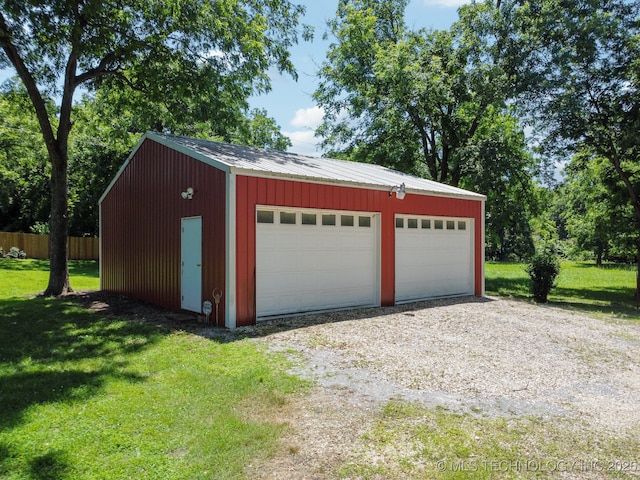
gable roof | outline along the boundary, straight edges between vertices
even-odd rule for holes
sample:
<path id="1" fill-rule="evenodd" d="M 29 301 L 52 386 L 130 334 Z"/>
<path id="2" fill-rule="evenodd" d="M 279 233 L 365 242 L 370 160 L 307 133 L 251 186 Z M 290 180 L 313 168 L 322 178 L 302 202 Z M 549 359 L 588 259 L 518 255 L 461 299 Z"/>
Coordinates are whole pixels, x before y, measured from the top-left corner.
<path id="1" fill-rule="evenodd" d="M 238 174 L 284 178 L 306 181 L 340 184 L 344 185 L 387 190 L 404 183 L 407 192 L 477 200 L 487 199 L 484 195 L 393 170 L 379 165 L 326 158 L 311 157 L 292 153 L 257 148 L 171 135 L 148 132 L 143 137 L 123 165 L 100 199 L 101 202 L 138 149 L 147 138 L 225 171 Z"/>

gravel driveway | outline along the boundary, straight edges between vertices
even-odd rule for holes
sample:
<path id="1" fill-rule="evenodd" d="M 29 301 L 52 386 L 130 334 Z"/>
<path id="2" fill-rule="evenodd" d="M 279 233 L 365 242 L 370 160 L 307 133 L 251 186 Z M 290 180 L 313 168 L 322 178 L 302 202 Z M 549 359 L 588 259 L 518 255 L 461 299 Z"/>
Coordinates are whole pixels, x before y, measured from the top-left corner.
<path id="1" fill-rule="evenodd" d="M 464 297 L 405 305 L 396 307 L 337 312 L 269 321 L 238 330 L 269 349 L 284 352 L 295 362 L 294 373 L 314 380 L 316 386 L 308 393 L 295 398 L 277 420 L 291 427 L 280 452 L 267 465 L 261 464 L 250 474 L 257 478 L 332 478 L 332 470 L 353 455 L 376 413 L 390 398 L 418 402 L 428 407 L 446 407 L 452 411 L 497 417 L 533 415 L 542 418 L 574 419 L 595 432 L 616 435 L 640 430 L 640 324 L 636 322 L 597 320 L 557 308 L 501 299 Z"/>

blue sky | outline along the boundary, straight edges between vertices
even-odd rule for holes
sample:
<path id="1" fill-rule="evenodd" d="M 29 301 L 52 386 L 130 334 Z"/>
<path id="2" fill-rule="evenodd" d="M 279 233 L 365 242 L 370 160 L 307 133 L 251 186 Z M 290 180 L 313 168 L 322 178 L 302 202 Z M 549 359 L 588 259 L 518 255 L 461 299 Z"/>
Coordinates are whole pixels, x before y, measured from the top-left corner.
<path id="1" fill-rule="evenodd" d="M 322 113 L 311 97 L 317 85 L 316 73 L 324 60 L 330 40 L 325 41 L 321 38 L 327 30 L 325 21 L 334 15 L 337 7 L 338 0 L 299 0 L 295 3 L 304 4 L 307 10 L 303 23 L 315 26 L 315 36 L 313 42 L 302 42 L 292 50 L 292 58 L 299 77 L 297 82 L 290 77 L 280 75 L 275 71 L 271 73 L 272 91 L 267 94 L 251 98 L 251 107 L 264 108 L 271 117 L 275 118 L 283 133 L 291 138 L 293 144 L 289 151 L 318 157 L 322 152 L 317 149 L 318 138 L 314 138 L 313 131 L 321 121 Z M 412 0 L 406 9 L 406 22 L 409 27 L 417 29 L 421 28 L 448 29 L 458 17 L 457 8 L 470 0 Z"/>
<path id="2" fill-rule="evenodd" d="M 312 133 L 319 124 L 323 113 L 315 104 L 311 96 L 317 85 L 316 73 L 325 58 L 325 53 L 331 39 L 325 41 L 321 38 L 326 31 L 326 20 L 334 16 L 337 6 L 338 0 L 294 0 L 294 2 L 306 6 L 306 14 L 302 22 L 316 28 L 313 42 L 301 42 L 291 50 L 292 60 L 298 73 L 298 82 L 294 81 L 291 77 L 281 75 L 275 70 L 271 71 L 272 91 L 267 94 L 250 98 L 250 107 L 255 108 L 263 108 L 267 110 L 268 115 L 274 118 L 284 134 L 290 137 L 293 144 L 289 151 L 314 156 L 320 156 L 322 152 L 316 146 L 319 141 Z M 471 0 L 411 0 L 406 11 L 406 24 L 412 28 L 448 29 L 457 18 L 457 8 Z M 0 83 L 13 74 L 13 70 L 0 70 Z"/>

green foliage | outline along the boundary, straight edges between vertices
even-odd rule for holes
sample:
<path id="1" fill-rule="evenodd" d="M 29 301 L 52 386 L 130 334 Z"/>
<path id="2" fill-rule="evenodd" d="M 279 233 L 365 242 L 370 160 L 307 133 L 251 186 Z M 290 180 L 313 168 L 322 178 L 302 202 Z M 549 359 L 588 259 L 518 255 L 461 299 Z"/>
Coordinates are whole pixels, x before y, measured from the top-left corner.
<path id="1" fill-rule="evenodd" d="M 230 132 L 228 140 L 232 143 L 276 150 L 285 151 L 292 145 L 290 139 L 282 134 L 279 127 L 272 118 L 268 117 L 266 109 L 253 109 L 235 131 Z"/>
<path id="2" fill-rule="evenodd" d="M 578 244 L 594 250 L 598 259 L 604 256 L 612 237 L 602 223 L 602 215 L 614 214 L 616 201 L 630 206 L 633 213 L 632 227 L 637 253 L 640 235 L 640 148 L 637 133 L 640 129 L 640 62 L 640 25 L 638 21 L 640 2 L 623 0 L 585 0 L 574 2 L 504 0 L 500 11 L 509 17 L 511 45 L 527 53 L 527 60 L 514 63 L 516 77 L 527 79 L 527 88 L 520 92 L 519 101 L 536 124 L 542 139 L 541 146 L 548 152 L 566 158 L 568 151 L 578 152 L 581 158 L 572 162 L 573 182 L 586 183 L 598 176 L 597 189 L 591 194 L 595 202 L 590 206 L 575 204 L 570 207 L 583 210 L 586 228 L 568 223 L 567 227 L 576 235 Z M 629 229 L 621 224 L 608 226 L 612 234 L 626 236 Z M 603 199 L 601 186 L 613 181 L 619 185 L 606 190 L 612 201 Z M 607 169 L 603 164 L 604 159 L 608 164 Z M 629 218 L 625 211 L 621 216 Z"/>
<path id="3" fill-rule="evenodd" d="M 530 277 L 531 281 L 531 290 L 534 300 L 539 303 L 546 303 L 548 299 L 548 294 L 555 285 L 556 278 L 560 272 L 560 265 L 556 254 L 547 250 L 535 254 L 527 266 L 526 271 Z"/>
<path id="4" fill-rule="evenodd" d="M 117 94 L 119 108 L 138 111 L 143 125 L 152 125 L 157 130 L 202 123 L 228 128 L 237 125 L 251 95 L 270 89 L 269 67 L 296 76 L 288 49 L 298 40 L 297 25 L 305 9 L 286 0 L 220 0 L 213 2 L 152 2 L 133 0 L 115 3 L 101 2 L 33 1 L 28 3 L 4 0 L 0 12 L 0 68 L 13 67 L 24 85 L 34 109 L 51 165 L 50 256 L 52 261 L 47 294 L 58 295 L 68 290 L 66 247 L 69 232 L 68 213 L 68 194 L 69 140 L 71 131 L 74 93 L 81 85 L 88 89 L 109 88 Z M 61 99 L 55 120 L 51 118 L 47 101 L 48 97 Z M 310 31 L 305 28 L 301 36 L 308 39 Z"/>
<path id="5" fill-rule="evenodd" d="M 31 226 L 38 222 L 44 223 L 48 220 L 50 205 L 46 193 L 49 189 L 48 179 L 50 171 L 47 161 L 47 154 L 42 137 L 25 89 L 9 79 L 0 88 L 0 117 L 2 121 L 0 125 L 0 230 L 28 232 Z M 55 110 L 51 104 L 52 118 Z"/>
<path id="6" fill-rule="evenodd" d="M 487 237 L 490 241 L 489 252 L 490 257 L 525 256 L 532 250 L 527 221 L 535 211 L 532 177 L 536 166 L 535 158 L 528 154 L 522 128 L 508 105 L 508 76 L 495 62 L 482 54 L 490 45 L 474 33 L 476 20 L 470 15 L 465 16 L 449 31 L 410 30 L 404 23 L 404 8 L 408 2 L 401 0 L 358 0 L 340 2 L 336 17 L 328 22 L 334 40 L 319 74 L 320 84 L 313 96 L 325 112 L 325 118 L 317 133 L 324 138 L 323 145 L 332 149 L 331 155 L 353 160 L 379 164 L 456 186 L 472 189 L 487 195 Z M 468 9 L 480 9 L 486 7 L 474 4 Z"/>
<path id="7" fill-rule="evenodd" d="M 637 235 L 632 207 L 625 199 L 626 194 L 624 186 L 610 163 L 604 159 L 594 158 L 587 150 L 583 149 L 573 157 L 565 170 L 566 178 L 558 193 L 559 200 L 558 213 L 569 236 L 573 241 L 573 249 L 570 253 L 574 255 L 586 252 L 600 264 L 604 261 L 634 261 L 636 252 L 635 239 Z"/>
<path id="8" fill-rule="evenodd" d="M 75 106 L 73 114 L 74 126 L 74 135 L 70 138 L 69 151 L 69 233 L 73 236 L 97 236 L 99 232 L 98 200 L 139 139 L 141 132 L 136 131 L 136 124 L 131 114 L 116 115 L 110 98 L 102 92 L 98 92 L 94 97 L 86 95 Z"/>

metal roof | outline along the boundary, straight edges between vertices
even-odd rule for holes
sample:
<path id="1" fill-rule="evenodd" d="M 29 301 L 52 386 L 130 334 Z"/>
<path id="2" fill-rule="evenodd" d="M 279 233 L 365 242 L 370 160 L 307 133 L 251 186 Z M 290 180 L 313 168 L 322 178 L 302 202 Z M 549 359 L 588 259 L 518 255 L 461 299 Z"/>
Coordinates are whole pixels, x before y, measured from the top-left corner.
<path id="1" fill-rule="evenodd" d="M 312 157 L 291 153 L 230 144 L 164 134 L 147 133 L 145 137 L 155 140 L 195 157 L 213 164 L 221 164 L 234 173 L 291 178 L 295 179 L 388 189 L 404 183 L 407 192 L 435 194 L 435 195 L 484 200 L 486 196 L 466 190 L 393 170 L 379 165 L 326 158 Z"/>

